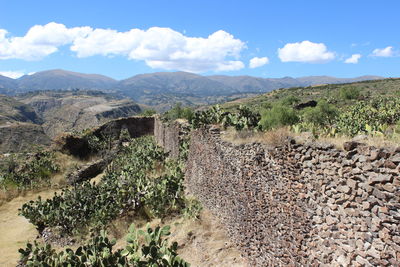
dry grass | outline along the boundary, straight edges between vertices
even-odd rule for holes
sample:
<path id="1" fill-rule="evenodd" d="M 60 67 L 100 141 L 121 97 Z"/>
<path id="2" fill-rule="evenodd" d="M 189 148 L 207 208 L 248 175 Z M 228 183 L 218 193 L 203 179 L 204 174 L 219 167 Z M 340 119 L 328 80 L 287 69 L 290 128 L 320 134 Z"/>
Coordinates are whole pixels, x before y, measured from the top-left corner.
<path id="1" fill-rule="evenodd" d="M 252 143 L 259 143 L 271 146 L 277 146 L 285 144 L 289 138 L 294 138 L 297 143 L 303 144 L 307 142 L 313 142 L 317 141 L 323 143 L 333 144 L 335 148 L 343 150 L 343 144 L 348 141 L 354 140 L 372 146 L 379 148 L 400 147 L 400 135 L 394 135 L 389 138 L 382 136 L 365 136 L 365 138 L 359 138 L 357 137 L 353 138 L 344 136 L 328 137 L 321 137 L 317 139 L 314 138 L 311 133 L 307 132 L 297 133 L 292 132 L 286 127 L 285 127 L 274 130 L 265 132 L 243 131 L 237 131 L 233 128 L 229 128 L 226 130 L 221 132 L 221 139 L 227 142 L 237 145 Z"/>
<path id="2" fill-rule="evenodd" d="M 271 146 L 278 146 L 286 143 L 288 137 L 294 137 L 294 133 L 290 132 L 288 128 L 284 127 L 285 128 L 281 128 L 271 131 L 264 132 L 244 131 L 237 131 L 233 128 L 229 128 L 225 131 L 221 133 L 221 139 L 223 140 L 237 145 L 251 143 L 258 143 L 265 144 Z"/>
<path id="3" fill-rule="evenodd" d="M 31 200 L 36 200 L 39 195 L 44 199 L 51 198 L 57 190 L 48 189 L 39 193 L 25 192 L 25 195 L 20 195 L 0 207 L 0 266 L 15 266 L 19 258 L 18 248 L 25 247 L 27 241 L 32 241 L 37 237 L 37 232 L 34 226 L 25 218 L 18 215 L 18 209 L 25 203 Z"/>
<path id="4" fill-rule="evenodd" d="M 338 149 L 343 149 L 343 145 L 345 142 L 353 140 L 358 142 L 367 144 L 369 146 L 373 146 L 377 148 L 391 148 L 400 146 L 400 136 L 393 136 L 389 138 L 382 136 L 363 136 L 363 138 L 356 137 L 352 139 L 352 138 L 344 136 L 340 136 L 336 137 L 323 137 L 318 139 L 318 142 L 319 141 L 332 144 Z"/>

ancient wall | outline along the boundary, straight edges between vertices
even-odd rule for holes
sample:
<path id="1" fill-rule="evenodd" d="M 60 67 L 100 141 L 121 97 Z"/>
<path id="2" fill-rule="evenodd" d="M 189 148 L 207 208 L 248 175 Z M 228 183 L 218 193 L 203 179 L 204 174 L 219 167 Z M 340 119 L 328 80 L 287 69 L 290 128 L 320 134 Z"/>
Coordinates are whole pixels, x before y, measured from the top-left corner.
<path id="1" fill-rule="evenodd" d="M 345 146 L 348 151 L 336 150 L 333 146 L 315 143 L 305 144 L 297 144 L 291 139 L 286 145 L 270 148 L 260 144 L 248 144 L 237 146 L 220 140 L 218 128 L 192 131 L 186 174 L 186 183 L 190 192 L 197 196 L 203 204 L 224 222 L 231 238 L 254 266 L 400 266 L 400 149 L 389 151 L 354 143 L 350 143 Z"/>
<path id="2" fill-rule="evenodd" d="M 169 155 L 174 158 L 179 158 L 180 148 L 183 140 L 187 139 L 189 132 L 188 125 L 184 123 L 176 121 L 172 122 L 164 122 L 157 116 L 154 123 L 154 134 L 156 141 L 160 146 L 164 147 L 165 151 L 170 153 Z"/>
<path id="3" fill-rule="evenodd" d="M 107 123 L 106 123 L 94 130 L 94 134 L 99 137 L 104 136 L 110 136 L 119 137 L 122 129 L 127 129 L 131 137 L 134 138 L 139 137 L 145 135 L 154 135 L 154 117 L 127 117 L 129 118 L 124 118 L 113 120 Z"/>

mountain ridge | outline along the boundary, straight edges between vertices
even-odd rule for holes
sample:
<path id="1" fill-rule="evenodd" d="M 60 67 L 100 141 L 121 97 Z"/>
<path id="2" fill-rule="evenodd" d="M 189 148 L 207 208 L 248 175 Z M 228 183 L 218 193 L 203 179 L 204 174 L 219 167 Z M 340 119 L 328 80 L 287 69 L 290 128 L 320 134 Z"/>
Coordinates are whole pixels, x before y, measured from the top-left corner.
<path id="1" fill-rule="evenodd" d="M 40 90 L 69 90 L 77 88 L 87 90 L 101 90 L 118 94 L 124 97 L 128 97 L 141 104 L 152 106 L 160 111 L 166 110 L 175 103 L 180 102 L 186 105 L 203 105 L 232 100 L 236 98 L 269 92 L 276 89 L 311 85 L 344 83 L 367 80 L 383 79 L 384 77 L 368 75 L 352 78 L 338 78 L 330 76 L 318 76 L 270 78 L 255 77 L 247 75 L 236 76 L 220 75 L 211 75 L 207 76 L 186 72 L 159 72 L 140 74 L 118 81 L 104 75 L 79 73 L 60 69 L 54 69 L 23 76 L 17 79 L 5 78 L 0 78 L 0 93 L 8 95 Z"/>

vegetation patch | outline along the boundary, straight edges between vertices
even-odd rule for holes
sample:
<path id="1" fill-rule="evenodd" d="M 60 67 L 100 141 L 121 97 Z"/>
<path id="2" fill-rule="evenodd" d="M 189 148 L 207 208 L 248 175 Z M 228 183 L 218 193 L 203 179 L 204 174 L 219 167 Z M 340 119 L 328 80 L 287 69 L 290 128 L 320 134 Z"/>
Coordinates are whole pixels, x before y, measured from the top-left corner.
<path id="1" fill-rule="evenodd" d="M 183 182 L 183 173 L 181 163 L 167 159 L 167 154 L 153 142 L 152 137 L 142 137 L 131 141 L 129 145 L 122 150 L 108 168 L 106 173 L 98 184 L 93 184 L 88 181 L 63 190 L 61 194 L 56 194 L 52 199 L 31 201 L 22 206 L 20 213 L 36 226 L 40 231 L 47 227 L 61 227 L 66 234 L 73 234 L 86 228 L 96 232 L 106 227 L 110 221 L 133 212 L 144 211 L 148 217 L 162 217 L 175 212 L 179 213 L 185 205 L 185 200 Z M 153 176 L 154 165 L 162 163 L 164 172 Z"/>
<path id="2" fill-rule="evenodd" d="M 2 190 L 7 190 L 15 188 L 19 190 L 31 189 L 50 184 L 50 178 L 52 175 L 60 170 L 60 166 L 56 163 L 54 152 L 44 150 L 31 154 L 11 154 L 2 160 L 0 176 L 0 186 Z"/>
<path id="3" fill-rule="evenodd" d="M 67 249 L 57 253 L 49 244 L 42 245 L 37 242 L 27 244 L 25 249 L 19 249 L 21 255 L 20 264 L 27 266 L 118 266 L 143 266 L 187 267 L 191 266 L 177 255 L 178 244 L 174 242 L 170 245 L 167 238 L 170 234 L 170 227 L 166 226 L 153 229 L 148 226 L 145 231 L 139 230 L 132 224 L 126 237 L 126 245 L 124 249 L 112 249 L 116 243 L 115 239 L 110 239 L 105 231 L 101 231 L 100 235 L 91 239 L 84 245 L 79 247 L 75 250 Z"/>

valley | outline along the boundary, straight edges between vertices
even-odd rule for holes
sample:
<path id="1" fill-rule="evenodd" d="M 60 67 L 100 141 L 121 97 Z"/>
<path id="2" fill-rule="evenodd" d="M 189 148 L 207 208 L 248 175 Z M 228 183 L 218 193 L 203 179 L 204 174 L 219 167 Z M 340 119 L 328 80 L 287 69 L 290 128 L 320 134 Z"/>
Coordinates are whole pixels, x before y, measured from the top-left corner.
<path id="1" fill-rule="evenodd" d="M 165 113 L 146 117 L 138 116 L 143 107 L 128 99 L 94 90 L 62 90 L 36 91 L 3 98 L 3 128 L 31 125 L 39 128 L 52 144 L 43 142 L 41 148 L 19 150 L 16 141 L 7 143 L 2 159 L 0 182 L 4 198 L 0 211 L 4 225 L 15 224 L 17 228 L 4 234 L 2 242 L 10 267 L 21 257 L 21 264 L 32 263 L 36 258 L 55 266 L 60 262 L 75 264 L 83 263 L 131 266 L 137 261 L 150 262 L 167 258 L 176 266 L 247 266 L 303 263 L 321 264 L 331 262 L 370 262 L 374 264 L 397 264 L 396 254 L 386 252 L 381 246 L 384 242 L 395 249 L 398 197 L 395 193 L 399 182 L 399 78 L 350 83 L 289 88 L 217 105 L 203 106 L 196 111 L 185 105 L 176 105 Z M 373 252 L 364 249 L 367 240 L 359 237 L 355 246 L 348 238 L 334 239 L 335 230 L 329 226 L 338 221 L 347 232 L 358 236 L 366 231 L 372 233 Z M 354 248 L 357 259 L 344 250 L 322 249 L 319 241 L 324 236 L 341 246 Z M 374 225 L 362 224 L 363 216 L 385 220 L 385 224 Z M 16 130 L 8 135 L 16 139 L 20 138 Z M 374 201 L 374 208 L 364 208 L 369 201 Z M 308 229 L 313 235 L 304 235 L 304 229 Z M 21 133 L 40 136 L 27 130 Z M 321 184 L 330 187 L 320 192 Z M 32 137 L 31 144 L 41 143 Z M 321 214 L 320 208 L 330 212 Z"/>

